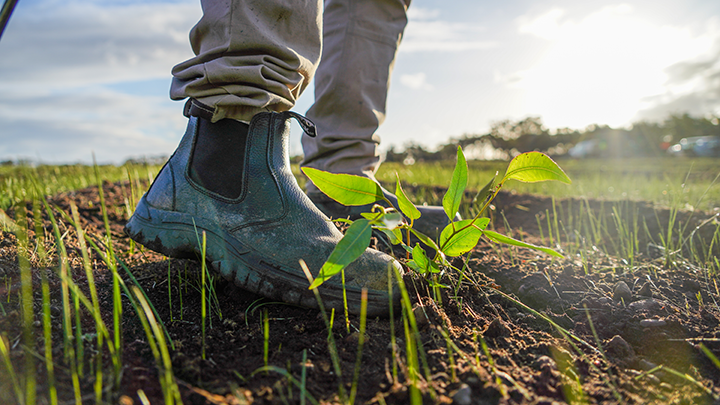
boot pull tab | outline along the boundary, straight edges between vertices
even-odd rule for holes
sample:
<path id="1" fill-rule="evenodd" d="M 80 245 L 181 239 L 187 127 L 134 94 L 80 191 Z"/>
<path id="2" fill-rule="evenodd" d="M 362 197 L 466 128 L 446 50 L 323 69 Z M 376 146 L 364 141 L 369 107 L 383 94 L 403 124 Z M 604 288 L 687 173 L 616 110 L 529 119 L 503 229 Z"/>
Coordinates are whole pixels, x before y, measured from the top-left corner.
<path id="1" fill-rule="evenodd" d="M 317 133 L 315 124 L 307 118 L 295 112 L 291 111 L 287 111 L 283 113 L 295 119 L 299 124 L 307 135 L 311 137 L 316 137 Z"/>

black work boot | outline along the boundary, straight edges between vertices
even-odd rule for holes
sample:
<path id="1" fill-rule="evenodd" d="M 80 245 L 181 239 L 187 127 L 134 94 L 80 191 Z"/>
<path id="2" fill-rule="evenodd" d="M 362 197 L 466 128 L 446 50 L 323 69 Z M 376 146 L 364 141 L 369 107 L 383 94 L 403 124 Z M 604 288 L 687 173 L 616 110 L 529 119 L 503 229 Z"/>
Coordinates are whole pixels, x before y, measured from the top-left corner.
<path id="1" fill-rule="evenodd" d="M 308 288 L 309 283 L 299 264 L 301 258 L 315 277 L 342 236 L 333 223 L 318 210 L 300 189 L 290 169 L 288 151 L 289 119 L 295 116 L 306 129 L 313 124 L 293 112 L 279 113 L 258 113 L 248 125 L 226 119 L 214 124 L 202 118 L 191 117 L 186 133 L 176 151 L 163 168 L 148 191 L 142 198 L 125 228 L 126 233 L 134 240 L 151 249 L 172 257 L 197 258 L 201 249 L 198 242 L 205 231 L 207 238 L 206 260 L 214 270 L 241 287 L 269 298 L 310 307 L 317 307 L 316 297 Z M 385 315 L 389 310 L 388 285 L 388 268 L 393 266 L 401 271 L 400 264 L 387 255 L 368 248 L 359 258 L 345 269 L 345 285 L 350 313 L 360 313 L 362 288 L 368 289 L 368 316 Z M 343 309 L 343 289 L 340 276 L 327 280 L 319 289 L 325 307 Z M 400 294 L 396 292 L 393 296 L 396 304 Z"/>

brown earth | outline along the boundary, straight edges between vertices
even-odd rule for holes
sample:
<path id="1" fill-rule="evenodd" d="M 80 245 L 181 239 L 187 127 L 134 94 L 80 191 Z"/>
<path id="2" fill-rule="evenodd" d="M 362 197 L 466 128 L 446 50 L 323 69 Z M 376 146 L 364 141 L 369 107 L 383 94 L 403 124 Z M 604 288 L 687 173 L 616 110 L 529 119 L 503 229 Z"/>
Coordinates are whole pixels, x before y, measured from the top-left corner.
<path id="1" fill-rule="evenodd" d="M 507 403 L 716 403 L 720 394 L 720 371 L 700 348 L 701 344 L 720 357 L 720 298 L 714 273 L 683 258 L 694 252 L 686 245 L 668 265 L 656 241 L 641 236 L 631 264 L 610 248 L 618 233 L 606 231 L 603 250 L 584 245 L 572 231 L 561 234 L 567 258 L 560 260 L 530 250 L 502 247 L 482 241 L 469 257 L 455 259 L 453 265 L 465 269 L 462 279 L 456 271 L 443 273 L 437 300 L 426 279 L 414 273 L 405 277 L 417 319 L 422 350 L 418 383 L 424 403 L 488 404 Z M 301 403 L 299 387 L 277 371 L 255 372 L 265 364 L 263 319 L 269 320 L 268 363 L 299 381 L 305 372 L 307 393 L 322 403 L 341 402 L 340 389 L 351 392 L 359 339 L 359 319 L 351 315 L 349 331 L 341 314 L 335 314 L 332 332 L 343 376 L 336 374 L 328 346 L 328 330 L 320 312 L 264 300 L 221 279 L 212 282 L 216 296 L 207 325 L 203 360 L 199 262 L 166 258 L 133 245 L 121 230 L 127 218 L 128 184 L 104 184 L 113 249 L 135 277 L 159 313 L 175 346 L 171 353 L 174 374 L 185 404 L 260 404 Z M 33 278 L 35 348 L 23 346 L 17 238 L 11 232 L 0 232 L 0 333 L 6 340 L 15 371 L 24 376 L 26 348 L 36 361 L 39 403 L 48 403 L 48 374 L 44 361 L 41 282 L 43 273 L 49 279 L 55 377 L 61 403 L 73 403 L 73 386 L 68 362 L 63 356 L 61 284 L 57 275 L 57 251 L 49 219 L 46 214 L 38 224 L 47 239 L 43 245 L 53 260 L 43 260 L 31 229 L 29 254 Z M 411 394 L 406 348 L 406 333 L 399 313 L 392 319 L 368 319 L 356 403 L 409 403 Z M 122 371 L 119 386 L 104 392 L 104 402 L 140 404 L 139 389 L 154 403 L 163 403 L 158 371 L 145 331 L 128 300 L 124 296 L 122 324 Z M 531 243 L 542 244 L 538 222 L 546 224 L 545 214 L 554 212 L 551 198 L 501 193 L 494 203 L 494 227 Z M 609 218 L 624 211 L 637 216 L 652 235 L 667 227 L 668 211 L 644 202 L 618 203 L 566 200 L 556 202 L 556 211 L 590 210 Z M 71 202 L 79 208 L 81 226 L 92 239 L 102 245 L 105 230 L 96 188 L 57 195 L 48 201 L 69 215 Z M 83 309 L 84 373 L 79 379 L 84 402 L 93 403 L 94 321 Z M 89 251 L 105 323 L 112 326 L 112 275 L 99 253 Z M 67 220 L 58 221 L 74 279 L 88 295 L 77 234 Z M 691 237 L 709 244 L 718 230 L 711 213 L 678 213 L 679 222 L 690 224 L 685 240 L 697 225 L 703 225 Z M 15 403 L 11 375 L 3 362 L 0 366 L 0 403 Z M 112 387 L 110 357 L 105 349 L 102 354 L 104 386 Z M 30 228 L 35 229 L 31 208 L 28 204 Z M 132 285 L 129 276 L 120 268 L 125 284 Z M 630 291 L 615 290 L 622 280 Z M 706 245 L 704 251 L 716 255 L 716 248 Z M 429 195 L 442 196 L 440 189 L 429 191 Z M 393 358 L 393 332 L 397 351 Z"/>

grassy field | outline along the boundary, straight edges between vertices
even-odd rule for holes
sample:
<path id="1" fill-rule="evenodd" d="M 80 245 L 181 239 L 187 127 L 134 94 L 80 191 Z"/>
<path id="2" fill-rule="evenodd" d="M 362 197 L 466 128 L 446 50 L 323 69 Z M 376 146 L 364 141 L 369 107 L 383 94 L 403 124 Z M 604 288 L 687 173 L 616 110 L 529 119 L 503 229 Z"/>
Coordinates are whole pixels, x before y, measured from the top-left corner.
<path id="1" fill-rule="evenodd" d="M 75 190 L 97 185 L 97 179 L 94 166 L 85 165 L 42 165 L 37 167 L 23 166 L 0 166 L 0 209 L 7 210 L 11 205 L 23 200 L 29 200 L 32 196 L 36 186 L 42 195 L 51 196 L 61 192 Z M 137 165 L 125 165 L 121 166 L 109 165 L 97 166 L 102 181 L 112 182 L 132 180 L 151 181 L 160 169 L 160 166 Z"/>
<path id="2" fill-rule="evenodd" d="M 651 201 L 667 207 L 679 205 L 684 208 L 694 208 L 707 211 L 720 206 L 720 184 L 717 179 L 720 174 L 720 161 L 715 159 L 642 158 L 644 159 L 606 160 L 589 159 L 583 160 L 558 160 L 559 164 L 574 182 L 570 185 L 554 182 L 537 183 L 533 184 L 514 182 L 509 182 L 504 189 L 525 193 L 562 197 L 584 197 L 592 199 L 622 200 L 626 199 Z M 439 162 L 435 163 L 419 163 L 409 166 L 398 163 L 382 165 L 377 177 L 382 181 L 394 182 L 396 171 L 402 181 L 410 184 L 446 186 L 452 174 L 454 162 Z M 501 176 L 508 163 L 504 162 L 469 161 L 469 189 L 481 189 L 498 170 Z"/>
<path id="3" fill-rule="evenodd" d="M 720 205 L 720 160 L 709 158 L 642 158 L 644 159 L 604 160 L 591 159 L 581 160 L 563 160 L 557 161 L 573 181 L 572 185 L 550 182 L 532 184 L 510 181 L 504 189 L 524 193 L 562 197 L 584 197 L 592 199 L 621 200 L 625 199 L 650 201 L 668 207 L 678 205 L 683 208 L 710 211 Z M 13 201 L 18 201 L 32 185 L 31 176 L 37 178 L 44 194 L 51 195 L 64 191 L 83 188 L 94 184 L 94 170 L 91 166 L 79 165 L 41 166 L 36 168 L 9 166 L 0 166 L 0 208 L 7 209 Z M 420 162 L 409 166 L 398 163 L 383 163 L 376 177 L 383 182 L 394 183 L 396 172 L 404 183 L 418 185 L 447 187 L 455 162 Z M 120 166 L 100 166 L 102 179 L 111 182 L 132 179 L 151 180 L 161 167 L 140 165 Z M 468 161 L 469 170 L 468 189 L 481 189 L 497 171 L 502 175 L 508 162 Z M 302 186 L 304 180 L 296 164 L 292 169 Z"/>
<path id="4" fill-rule="evenodd" d="M 715 325 L 720 323 L 720 292 L 717 286 L 720 226 L 717 215 L 720 198 L 720 162 L 709 159 L 644 159 L 609 161 L 558 161 L 574 184 L 509 182 L 502 197 L 505 209 L 493 213 L 492 229 L 561 251 L 565 259 L 551 258 L 526 250 L 485 243 L 438 276 L 412 274 L 395 321 L 332 316 L 247 297 L 217 280 L 204 264 L 166 258 L 139 247 L 122 234 L 122 228 L 139 196 L 160 169 L 159 165 L 0 167 L 0 359 L 0 399 L 8 403 L 151 403 L 196 402 L 199 391 L 208 403 L 288 403 L 352 403 L 355 397 L 380 403 L 450 403 L 464 390 L 495 399 L 489 403 L 531 403 L 550 398 L 571 403 L 604 402 L 690 403 L 720 399 L 720 364 Z M 455 162 L 382 165 L 378 179 L 391 185 L 397 172 L 417 203 L 440 204 L 438 194 L 423 191 L 449 184 Z M 468 189 L 477 190 L 508 163 L 470 161 Z M 636 300 L 643 283 L 652 285 L 664 312 L 632 312 L 623 300 Z M 609 344 L 620 334 L 638 351 L 638 361 L 624 363 L 625 350 Z M 534 369 L 550 355 L 552 370 L 534 375 Z M 694 347 L 699 354 L 688 354 L 686 336 L 704 343 Z M 667 329 L 628 327 L 635 324 L 668 324 Z M 630 290 L 618 304 L 620 281 Z M 384 373 L 390 382 L 374 383 L 373 377 Z M 372 361 L 366 353 L 384 358 L 385 364 Z M 554 197 L 518 198 L 526 193 Z"/>

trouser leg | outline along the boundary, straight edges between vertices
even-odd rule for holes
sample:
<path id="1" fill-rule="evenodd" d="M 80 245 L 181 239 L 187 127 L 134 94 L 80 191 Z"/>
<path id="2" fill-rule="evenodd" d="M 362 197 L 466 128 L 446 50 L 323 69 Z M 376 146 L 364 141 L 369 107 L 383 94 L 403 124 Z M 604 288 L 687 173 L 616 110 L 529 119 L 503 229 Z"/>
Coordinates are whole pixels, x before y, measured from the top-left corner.
<path id="1" fill-rule="evenodd" d="M 380 162 L 378 147 L 380 139 L 375 131 L 384 120 L 389 82 L 397 49 L 407 22 L 407 8 L 411 0 L 325 0 L 322 60 L 315 75 L 315 102 L 306 115 L 317 125 L 318 136 L 312 139 L 307 137 L 302 138 L 305 157 L 302 165 L 328 171 L 373 176 Z M 314 186 L 309 182 L 308 192 L 314 192 Z"/>
<path id="2" fill-rule="evenodd" d="M 226 118 L 248 121 L 257 113 L 263 111 L 279 112 L 289 110 L 312 79 L 320 57 L 322 24 L 320 0 L 234 0 L 230 1 L 202 0 L 203 17 L 190 33 L 191 46 L 196 56 L 174 67 L 170 94 L 172 99 L 179 100 L 190 97 L 195 107 L 213 122 Z"/>

